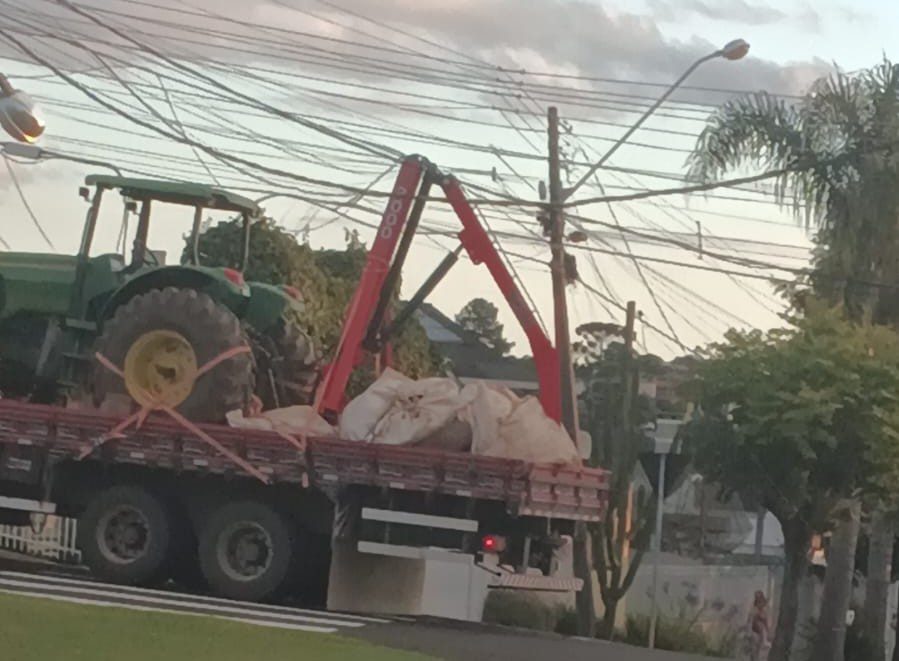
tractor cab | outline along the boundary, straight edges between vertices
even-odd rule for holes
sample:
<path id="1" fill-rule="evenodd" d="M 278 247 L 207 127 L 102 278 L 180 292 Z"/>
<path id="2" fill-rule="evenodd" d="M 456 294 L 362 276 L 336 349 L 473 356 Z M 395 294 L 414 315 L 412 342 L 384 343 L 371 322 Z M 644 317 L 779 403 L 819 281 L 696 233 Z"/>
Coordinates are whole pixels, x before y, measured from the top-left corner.
<path id="1" fill-rule="evenodd" d="M 162 401 L 196 420 L 221 420 L 227 411 L 239 407 L 254 390 L 266 406 L 307 402 L 315 379 L 315 352 L 302 326 L 303 302 L 295 287 L 244 281 L 252 225 L 263 215 L 255 201 L 210 185 L 91 174 L 79 192 L 90 203 L 78 252 L 75 256 L 44 254 L 0 253 L 0 392 L 32 395 L 40 389 L 44 400 L 77 390 L 90 391 L 99 404 L 107 395 L 126 391 L 135 401 Z M 160 204 L 188 207 L 192 221 L 183 263 L 170 265 L 148 246 L 151 216 Z M 242 223 L 238 264 L 201 265 L 199 246 L 204 214 L 213 211 L 236 214 Z M 116 253 L 91 255 L 101 207 L 110 190 L 119 192 L 124 201 Z M 234 358 L 210 376 L 201 378 L 203 362 L 214 358 L 215 354 L 249 342 L 253 355 Z M 94 353 L 98 351 L 121 367 L 128 377 L 124 380 L 95 368 Z M 138 218 L 131 237 L 128 222 L 134 214 Z"/>
<path id="2" fill-rule="evenodd" d="M 121 244 L 126 245 L 129 215 L 137 213 L 138 221 L 127 269 L 136 270 L 144 266 L 158 266 L 158 257 L 147 247 L 151 215 L 154 207 L 159 203 L 185 206 L 193 209 L 193 219 L 190 237 L 189 263 L 199 266 L 198 246 L 204 212 L 208 210 L 229 211 L 240 215 L 243 222 L 245 239 L 242 246 L 240 271 L 244 270 L 248 256 L 248 243 L 251 224 L 261 216 L 262 210 L 258 204 L 250 199 L 214 186 L 203 184 L 132 178 L 107 175 L 92 175 L 87 177 L 80 194 L 91 203 L 82 240 L 80 254 L 87 257 L 93 237 L 104 193 L 110 190 L 118 190 L 124 199 L 122 226 L 120 232 Z M 90 186 L 96 189 L 90 198 Z"/>

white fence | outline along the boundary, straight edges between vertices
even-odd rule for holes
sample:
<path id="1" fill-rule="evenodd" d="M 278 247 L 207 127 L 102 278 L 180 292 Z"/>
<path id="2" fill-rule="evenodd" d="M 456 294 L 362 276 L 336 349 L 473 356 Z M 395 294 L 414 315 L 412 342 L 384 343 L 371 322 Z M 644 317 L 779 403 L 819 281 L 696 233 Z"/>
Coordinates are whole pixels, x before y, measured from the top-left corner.
<path id="1" fill-rule="evenodd" d="M 76 523 L 75 519 L 53 516 L 48 516 L 44 525 L 36 530 L 29 526 L 18 526 L 0 525 L 0 549 L 18 552 L 68 563 L 79 563 L 81 554 L 76 545 Z"/>

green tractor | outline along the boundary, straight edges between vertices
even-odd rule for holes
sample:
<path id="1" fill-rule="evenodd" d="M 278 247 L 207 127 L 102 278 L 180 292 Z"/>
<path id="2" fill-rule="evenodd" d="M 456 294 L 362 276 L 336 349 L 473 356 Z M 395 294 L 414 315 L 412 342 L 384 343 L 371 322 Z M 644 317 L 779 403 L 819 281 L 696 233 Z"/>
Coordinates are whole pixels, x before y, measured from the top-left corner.
<path id="1" fill-rule="evenodd" d="M 243 281 L 252 226 L 261 216 L 261 208 L 250 199 L 207 185 L 92 175 L 80 192 L 90 202 L 78 255 L 0 252 L 0 390 L 5 397 L 52 403 L 92 400 L 95 406 L 127 396 L 141 404 L 162 403 L 197 421 L 222 421 L 228 411 L 245 408 L 254 392 L 267 408 L 309 402 L 317 374 L 316 356 L 309 337 L 302 327 L 304 308 L 301 293 L 293 287 Z M 147 248 L 151 211 L 159 202 L 193 208 L 190 257 L 182 265 L 166 266 L 163 257 Z M 200 264 L 198 247 L 203 215 L 208 209 L 239 214 L 244 226 L 241 269 Z M 117 189 L 124 199 L 121 242 L 124 249 L 129 214 L 137 213 L 138 218 L 130 258 L 118 253 L 90 255 L 104 193 Z M 236 354 L 203 374 L 201 367 L 226 351 L 248 343 L 253 352 Z M 124 373 L 124 379 L 94 359 L 97 351 Z"/>

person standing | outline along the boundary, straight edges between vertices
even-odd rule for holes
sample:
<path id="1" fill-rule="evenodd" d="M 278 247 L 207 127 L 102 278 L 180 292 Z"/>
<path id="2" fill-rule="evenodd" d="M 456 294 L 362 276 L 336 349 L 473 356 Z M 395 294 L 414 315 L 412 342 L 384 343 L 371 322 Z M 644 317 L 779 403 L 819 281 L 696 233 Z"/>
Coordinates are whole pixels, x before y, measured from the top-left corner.
<path id="1" fill-rule="evenodd" d="M 748 625 L 751 640 L 750 661 L 764 661 L 766 651 L 770 644 L 770 620 L 768 612 L 768 601 L 762 591 L 756 591 L 754 596 L 753 605 L 749 614 Z"/>

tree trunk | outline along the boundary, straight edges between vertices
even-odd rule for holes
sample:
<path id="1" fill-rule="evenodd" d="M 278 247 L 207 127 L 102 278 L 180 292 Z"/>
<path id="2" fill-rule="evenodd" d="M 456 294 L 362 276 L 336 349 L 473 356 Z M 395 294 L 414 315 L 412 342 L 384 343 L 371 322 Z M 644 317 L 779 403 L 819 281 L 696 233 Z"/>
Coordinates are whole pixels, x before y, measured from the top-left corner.
<path id="1" fill-rule="evenodd" d="M 892 657 L 892 661 L 899 661 L 899 631 L 897 631 L 896 640 L 894 645 Z"/>
<path id="2" fill-rule="evenodd" d="M 885 641 L 892 555 L 895 532 L 893 517 L 878 508 L 872 515 L 869 537 L 868 570 L 863 618 L 862 623 L 866 640 L 870 643 L 872 652 L 871 661 L 885 661 L 886 657 Z"/>
<path id="3" fill-rule="evenodd" d="M 618 599 L 612 599 L 604 601 L 605 611 L 603 618 L 602 627 L 600 634 L 601 637 L 607 640 L 614 640 L 615 636 L 615 627 L 617 616 L 619 601 Z"/>
<path id="4" fill-rule="evenodd" d="M 814 643 L 812 657 L 816 661 L 844 661 L 844 650 L 846 635 L 846 617 L 851 597 L 856 547 L 860 528 L 861 505 L 858 500 L 847 501 L 837 516 L 828 556 L 821 610 Z"/>
<path id="5" fill-rule="evenodd" d="M 785 566 L 778 615 L 771 647 L 768 658 L 769 661 L 789 661 L 792 646 L 796 631 L 799 603 L 799 592 L 800 584 L 807 568 L 807 559 L 806 554 L 809 542 L 810 532 L 804 524 L 797 520 L 782 522 L 784 536 Z"/>
<path id="6" fill-rule="evenodd" d="M 596 617 L 593 590 L 591 540 L 585 522 L 576 522 L 574 531 L 573 548 L 573 560 L 575 576 L 583 580 L 583 587 L 576 595 L 577 625 L 579 635 L 591 638 L 595 637 L 596 625 Z"/>

